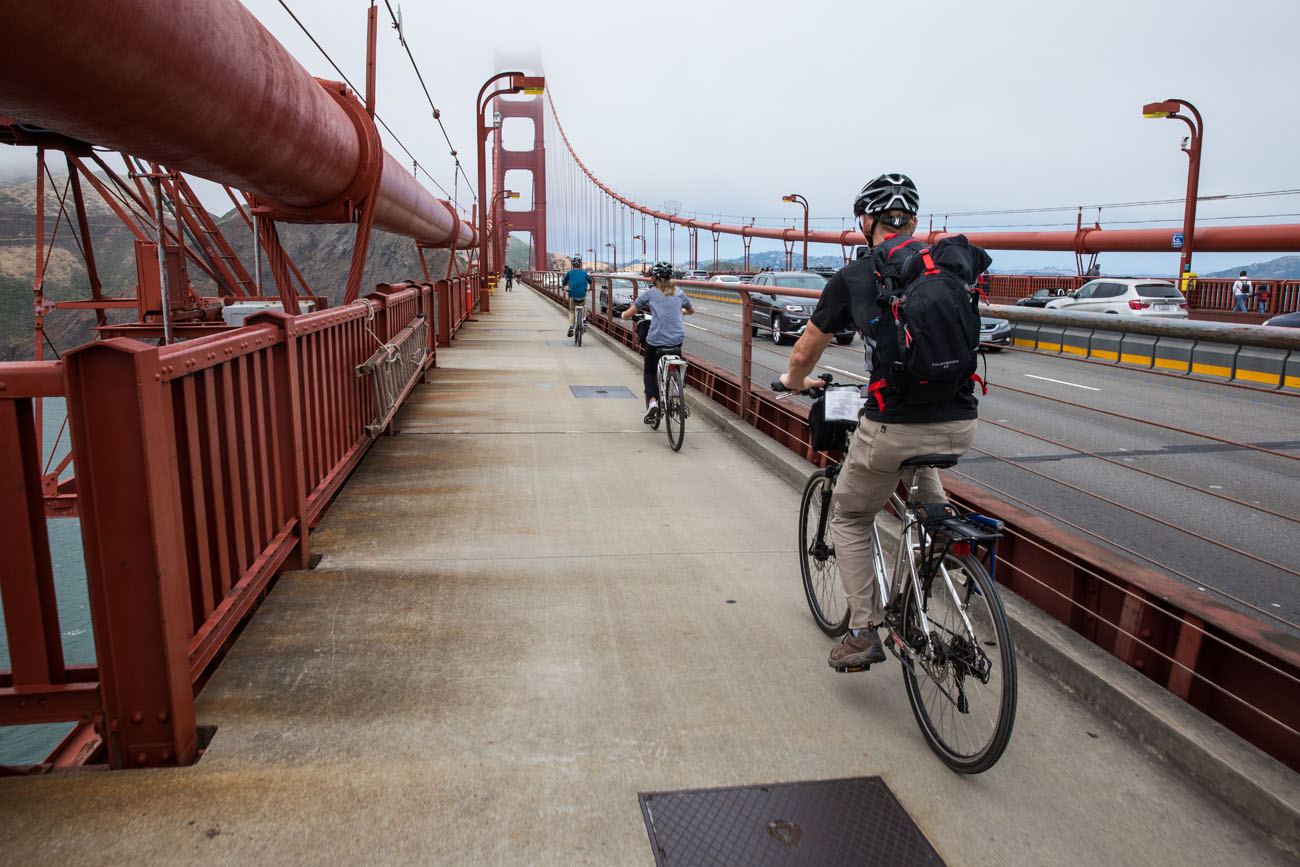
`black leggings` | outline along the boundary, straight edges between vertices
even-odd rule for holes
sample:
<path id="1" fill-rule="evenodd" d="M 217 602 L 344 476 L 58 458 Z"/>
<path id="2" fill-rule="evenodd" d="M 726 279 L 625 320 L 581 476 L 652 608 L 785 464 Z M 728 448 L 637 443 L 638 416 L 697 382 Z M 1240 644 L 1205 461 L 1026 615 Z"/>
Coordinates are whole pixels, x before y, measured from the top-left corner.
<path id="1" fill-rule="evenodd" d="M 658 360 L 665 355 L 681 355 L 681 345 L 663 347 L 646 344 L 645 349 L 643 376 L 647 405 L 650 399 L 659 399 L 657 377 Z"/>

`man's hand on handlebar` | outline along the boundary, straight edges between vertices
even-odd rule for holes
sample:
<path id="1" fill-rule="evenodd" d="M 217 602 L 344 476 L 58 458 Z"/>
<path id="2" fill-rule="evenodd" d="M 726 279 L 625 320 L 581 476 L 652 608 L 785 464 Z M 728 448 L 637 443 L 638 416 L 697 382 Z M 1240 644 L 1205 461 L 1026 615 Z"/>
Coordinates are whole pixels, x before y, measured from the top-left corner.
<path id="1" fill-rule="evenodd" d="M 828 373 L 818 377 L 806 377 L 799 389 L 791 386 L 788 373 L 781 373 L 779 381 L 771 383 L 774 391 L 805 391 L 823 389 L 833 379 Z"/>

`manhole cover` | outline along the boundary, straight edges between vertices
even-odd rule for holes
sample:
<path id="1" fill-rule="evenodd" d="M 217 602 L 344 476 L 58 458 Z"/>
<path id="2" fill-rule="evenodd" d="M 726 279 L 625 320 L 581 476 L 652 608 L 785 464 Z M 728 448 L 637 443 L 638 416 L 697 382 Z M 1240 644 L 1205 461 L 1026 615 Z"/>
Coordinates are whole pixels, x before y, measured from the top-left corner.
<path id="1" fill-rule="evenodd" d="M 607 398 L 622 399 L 634 399 L 635 395 L 625 386 L 576 386 L 570 385 L 570 389 L 574 397 L 580 399 L 603 399 Z"/>
<path id="2" fill-rule="evenodd" d="M 942 860 L 880 777 L 640 794 L 639 798 L 655 858 L 660 867 L 686 865 L 817 865 L 821 867 L 884 865 L 891 867 L 944 867 Z"/>

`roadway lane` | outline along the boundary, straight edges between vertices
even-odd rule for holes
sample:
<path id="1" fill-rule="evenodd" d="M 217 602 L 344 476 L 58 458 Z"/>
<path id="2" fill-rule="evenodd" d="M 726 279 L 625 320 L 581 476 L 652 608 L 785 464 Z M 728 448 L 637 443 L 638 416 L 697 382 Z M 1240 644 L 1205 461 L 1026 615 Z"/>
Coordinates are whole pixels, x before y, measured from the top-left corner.
<path id="1" fill-rule="evenodd" d="M 1299 570 L 1289 556 L 1288 541 L 1296 538 L 1300 501 L 1300 462 L 1252 450 L 1245 443 L 1300 458 L 1299 397 L 1018 350 L 987 354 L 990 391 L 981 404 L 982 423 L 974 450 L 955 471 L 1011 500 L 1078 526 L 1086 534 L 1208 592 L 1222 591 L 1267 614 L 1300 624 Z M 740 306 L 696 298 L 697 316 L 688 319 L 687 351 L 734 371 L 739 368 Z M 847 383 L 865 377 L 861 341 L 846 347 L 831 344 L 819 369 Z M 789 347 L 775 347 L 763 332 L 754 344 L 754 380 L 761 384 L 785 369 Z M 1137 421 L 1147 420 L 1228 440 L 1227 444 Z M 1091 407 L 1133 417 L 1132 421 L 1095 412 Z M 1145 470 L 1174 480 L 1157 479 L 1136 470 Z"/>

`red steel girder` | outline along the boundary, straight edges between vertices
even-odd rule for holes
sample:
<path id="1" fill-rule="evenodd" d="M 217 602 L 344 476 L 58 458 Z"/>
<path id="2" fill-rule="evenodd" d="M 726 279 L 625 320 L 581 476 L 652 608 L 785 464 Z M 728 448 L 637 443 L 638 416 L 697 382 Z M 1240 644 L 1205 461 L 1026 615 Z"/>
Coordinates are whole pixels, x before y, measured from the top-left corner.
<path id="1" fill-rule="evenodd" d="M 472 247 L 476 232 L 469 222 L 456 226 L 445 207 L 390 155 L 369 149 L 364 106 L 333 83 L 317 82 L 238 0 L 97 0 L 72 10 L 58 3 L 7 3 L 0 33 L 0 113 L 94 144 L 106 145 L 179 170 L 252 192 L 272 206 L 277 219 L 336 222 L 352 220 L 350 208 L 365 192 L 382 165 L 373 207 L 375 227 L 433 244 Z"/>

